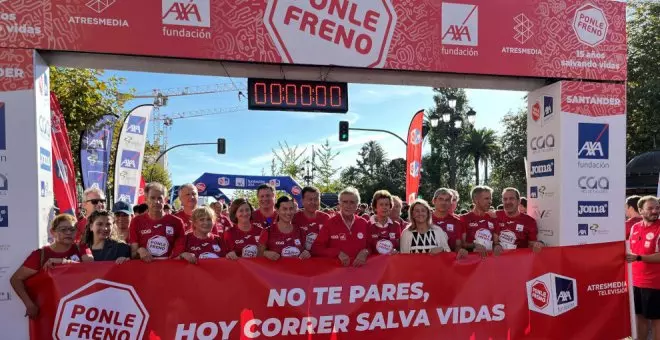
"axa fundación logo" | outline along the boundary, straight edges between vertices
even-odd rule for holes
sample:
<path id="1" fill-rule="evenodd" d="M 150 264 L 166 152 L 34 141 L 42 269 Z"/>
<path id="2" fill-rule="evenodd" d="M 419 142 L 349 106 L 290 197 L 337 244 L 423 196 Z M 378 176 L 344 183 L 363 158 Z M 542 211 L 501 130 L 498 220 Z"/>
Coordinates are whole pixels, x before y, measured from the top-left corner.
<path id="1" fill-rule="evenodd" d="M 162 9 L 161 13 L 163 26 L 162 31 L 163 36 L 190 39 L 211 39 L 211 33 L 209 29 L 211 26 L 211 17 L 210 0 L 162 0 Z"/>
<path id="2" fill-rule="evenodd" d="M 463 49 L 457 47 L 459 46 L 474 47 L 478 46 L 479 35 L 478 28 L 478 5 L 442 2 L 442 19 L 441 23 L 442 35 L 442 54 L 448 55 L 465 56 L 478 56 L 478 52 L 475 48 Z M 453 48 L 444 46 L 450 44 Z"/>
<path id="3" fill-rule="evenodd" d="M 577 307 L 578 306 L 577 281 L 573 278 L 554 273 L 547 273 L 526 282 L 526 286 L 528 305 L 529 310 L 535 312 L 551 316 L 557 316 L 565 313 Z"/>
<path id="4" fill-rule="evenodd" d="M 578 123 L 578 146 L 577 150 L 578 158 L 578 167 L 583 168 L 596 169 L 601 168 L 605 169 L 609 168 L 609 124 L 599 123 Z"/>

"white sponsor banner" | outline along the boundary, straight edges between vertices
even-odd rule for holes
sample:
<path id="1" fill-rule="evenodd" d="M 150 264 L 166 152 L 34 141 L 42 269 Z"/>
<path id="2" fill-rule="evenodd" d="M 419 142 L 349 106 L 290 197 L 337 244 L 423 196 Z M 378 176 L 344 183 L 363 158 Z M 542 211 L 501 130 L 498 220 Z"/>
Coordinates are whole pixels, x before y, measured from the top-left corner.
<path id="1" fill-rule="evenodd" d="M 115 201 L 121 200 L 131 204 L 136 204 L 139 190 L 143 159 L 147 133 L 148 123 L 153 107 L 152 105 L 143 105 L 137 107 L 130 112 L 123 125 L 119 137 L 115 165 L 114 197 Z"/>

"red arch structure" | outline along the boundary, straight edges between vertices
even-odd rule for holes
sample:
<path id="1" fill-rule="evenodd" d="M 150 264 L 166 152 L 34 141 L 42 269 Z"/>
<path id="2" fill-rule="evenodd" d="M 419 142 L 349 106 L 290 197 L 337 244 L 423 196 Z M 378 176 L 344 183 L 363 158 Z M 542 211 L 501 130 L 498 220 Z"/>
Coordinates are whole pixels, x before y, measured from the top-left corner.
<path id="1" fill-rule="evenodd" d="M 336 81 L 363 83 L 527 90 L 529 94 L 528 139 L 554 140 L 553 145 L 528 142 L 528 190 L 530 214 L 538 219 L 541 238 L 549 244 L 559 246 L 623 241 L 622 216 L 625 177 L 625 88 L 627 60 L 625 2 L 604 0 L 474 0 L 452 1 L 368 0 L 12 0 L 0 2 L 0 174 L 4 180 L 0 197 L 0 327 L 7 338 L 26 338 L 27 327 L 20 302 L 8 285 L 7 278 L 29 251 L 47 243 L 47 218 L 52 204 L 52 170 L 46 165 L 51 158 L 50 134 L 39 129 L 39 122 L 49 118 L 49 65 L 244 77 Z M 627 336 L 626 295 L 617 288 L 599 296 L 601 284 L 624 282 L 623 263 L 619 257 L 597 277 L 559 266 L 536 266 L 529 256 L 509 263 L 501 270 L 530 270 L 522 281 L 498 288 L 517 296 L 501 303 L 484 296 L 482 305 L 508 303 L 501 321 L 500 308 L 489 309 L 488 316 L 508 325 L 508 338 L 522 337 L 605 338 Z M 49 287 L 75 302 L 98 291 L 125 304 L 126 311 L 145 311 L 139 297 L 146 293 L 132 280 L 116 283 L 96 280 L 86 285 L 74 273 L 57 281 L 69 284 Z M 65 316 L 72 311 L 61 304 L 55 321 L 53 301 L 42 301 L 44 317 L 32 324 L 32 338 L 66 338 L 60 325 L 72 325 L 83 313 Z M 211 313 L 198 320 L 177 320 L 173 329 L 158 322 L 156 306 L 145 304 L 152 317 L 137 317 L 145 324 L 127 328 L 133 339 L 151 334 L 174 339 L 177 323 L 220 321 L 218 314 Z M 455 338 L 477 324 L 438 323 L 434 306 L 416 305 L 433 311 L 433 335 Z M 382 338 L 412 334 L 411 329 L 401 328 L 375 332 L 349 332 L 348 337 Z M 601 256 L 597 246 L 586 246 L 579 256 Z M 570 263 L 569 247 L 554 254 Z M 590 188 L 579 183 L 609 183 L 608 187 Z M 308 305 L 313 312 L 326 313 L 326 306 Z M 254 331 L 236 328 L 231 338 Z M 452 303 L 460 303 L 465 291 L 458 290 Z M 262 269 L 256 264 L 241 269 L 253 273 Z M 530 313 L 529 320 L 523 301 L 526 290 Z M 496 338 L 507 337 L 498 329 L 489 334 Z M 592 315 L 617 315 L 612 319 L 596 318 Z M 252 306 L 256 312 L 267 314 L 268 309 Z M 227 298 L 222 303 L 236 305 L 241 303 Z M 349 282 L 358 276 L 349 274 L 343 282 Z M 407 260 L 391 259 L 404 267 Z M 122 281 L 119 277 L 106 276 L 107 280 Z M 443 308 L 440 319 L 450 317 Z M 457 307 L 456 313 L 472 313 Z M 430 336 L 422 332 L 415 338 Z"/>

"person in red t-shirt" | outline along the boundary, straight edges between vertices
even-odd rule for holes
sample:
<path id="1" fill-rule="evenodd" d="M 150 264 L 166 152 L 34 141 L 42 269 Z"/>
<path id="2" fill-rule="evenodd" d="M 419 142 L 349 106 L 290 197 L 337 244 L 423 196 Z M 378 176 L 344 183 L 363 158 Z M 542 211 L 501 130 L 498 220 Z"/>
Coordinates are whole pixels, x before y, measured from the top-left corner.
<path id="1" fill-rule="evenodd" d="M 445 188 L 436 189 L 432 202 L 435 208 L 435 210 L 432 215 L 432 223 L 442 229 L 447 235 L 448 239 L 448 243 L 453 252 L 457 252 L 461 257 L 465 257 L 467 255 L 467 251 L 462 248 L 462 242 L 465 235 L 465 227 L 462 221 L 452 213 L 452 209 L 455 209 L 455 205 L 453 190 Z"/>
<path id="2" fill-rule="evenodd" d="M 252 216 L 252 223 L 258 223 L 262 228 L 266 228 L 276 223 L 277 219 L 277 214 L 274 206 L 276 197 L 275 194 L 275 188 L 269 184 L 262 184 L 257 189 L 257 195 L 259 203 L 259 206 L 257 210 L 253 211 Z"/>
<path id="3" fill-rule="evenodd" d="M 251 204 L 245 198 L 240 198 L 233 201 L 229 210 L 230 219 L 235 225 L 231 228 L 225 231 L 223 236 L 227 250 L 226 258 L 236 260 L 240 257 L 247 258 L 254 258 L 258 256 L 258 248 L 260 235 L 263 229 L 260 224 L 251 222 L 254 210 Z"/>
<path id="4" fill-rule="evenodd" d="M 292 222 L 293 225 L 301 229 L 304 237 L 306 250 L 311 251 L 311 247 L 318 236 L 320 230 L 330 218 L 329 215 L 319 210 L 320 206 L 320 190 L 314 187 L 304 187 L 302 190 L 303 209 L 297 212 L 294 216 Z"/>
<path id="5" fill-rule="evenodd" d="M 626 199 L 625 210 L 625 214 L 626 218 L 628 218 L 625 222 L 625 235 L 626 239 L 629 239 L 630 234 L 632 226 L 638 222 L 643 220 L 639 212 L 638 203 L 641 197 L 637 195 L 633 195 Z"/>
<path id="6" fill-rule="evenodd" d="M 129 228 L 129 243 L 131 247 L 133 257 L 141 259 L 145 262 L 150 262 L 155 258 L 162 259 L 166 259 L 170 257 L 173 249 L 181 246 L 177 244 L 184 242 L 184 227 L 181 219 L 171 214 L 167 215 L 163 211 L 166 189 L 161 183 L 153 182 L 146 185 L 144 191 L 148 209 L 146 213 L 133 218 Z"/>
<path id="7" fill-rule="evenodd" d="M 660 211 L 660 205 L 657 198 L 653 196 L 646 196 L 639 199 L 638 208 L 643 220 L 633 225 L 630 236 L 630 248 L 631 252 L 626 254 L 626 261 L 632 262 L 632 273 L 633 291 L 637 328 L 638 339 L 648 339 L 650 331 L 648 325 L 650 320 L 655 340 L 660 339 L 660 223 L 658 219 Z"/>
<path id="8" fill-rule="evenodd" d="M 197 189 L 193 184 L 189 183 L 185 183 L 179 187 L 178 196 L 180 200 L 182 209 L 174 215 L 182 220 L 184 224 L 184 233 L 192 232 L 192 215 L 193 211 L 197 208 L 198 202 L 198 193 Z"/>
<path id="9" fill-rule="evenodd" d="M 520 213 L 518 207 L 520 203 L 520 194 L 517 189 L 509 187 L 504 189 L 502 193 L 502 199 L 504 210 L 496 212 L 497 222 L 495 233 L 501 245 L 504 250 L 511 250 L 519 248 L 530 248 L 536 253 L 542 249 L 543 243 L 537 239 L 538 230 L 536 221 L 528 215 Z"/>
<path id="10" fill-rule="evenodd" d="M 226 249 L 222 238 L 212 233 L 212 230 L 215 224 L 216 218 L 214 211 L 209 207 L 201 207 L 194 209 L 191 216 L 193 227 L 192 232 L 188 233 L 184 236 L 185 239 L 183 243 L 178 243 L 176 248 L 173 250 L 172 257 L 183 259 L 191 263 L 195 264 L 202 259 L 213 259 L 224 258 L 226 254 Z"/>
<path id="11" fill-rule="evenodd" d="M 392 195 L 386 190 L 379 190 L 374 193 L 371 204 L 376 214 L 372 216 L 369 221 L 369 227 L 368 232 L 370 240 L 370 251 L 375 254 L 388 255 L 398 253 L 400 249 L 401 225 L 389 218 L 390 211 L 392 207 L 393 203 Z"/>
<path id="12" fill-rule="evenodd" d="M 77 232 L 75 236 L 75 242 L 79 242 L 83 236 L 85 229 L 87 225 L 87 218 L 95 211 L 105 210 L 106 204 L 106 199 L 104 194 L 99 188 L 94 187 L 88 189 L 83 192 L 83 199 L 84 197 L 83 207 L 85 214 L 84 218 L 80 219 L 76 224 Z"/>
<path id="13" fill-rule="evenodd" d="M 402 210 L 402 205 L 403 203 L 400 197 L 394 195 L 393 197 L 392 195 L 392 207 L 390 211 L 390 218 L 394 222 L 398 223 L 401 227 L 403 230 L 407 225 L 408 223 L 401 218 Z"/>
<path id="14" fill-rule="evenodd" d="M 461 220 L 465 226 L 467 232 L 464 234 L 463 247 L 468 250 L 472 250 L 479 253 L 482 257 L 486 255 L 487 251 L 493 250 L 494 255 L 498 255 L 503 250 L 495 233 L 496 223 L 495 217 L 488 214 L 492 199 L 492 189 L 487 186 L 475 186 L 471 192 L 471 196 L 474 206 L 472 211 L 465 215 L 461 216 Z"/>
<path id="15" fill-rule="evenodd" d="M 24 282 L 29 278 L 36 274 L 43 269 L 53 268 L 57 265 L 62 264 L 69 264 L 83 262 L 92 262 L 93 258 L 90 250 L 86 247 L 77 245 L 74 241 L 77 229 L 74 227 L 76 220 L 74 216 L 66 214 L 62 214 L 55 217 L 50 226 L 50 232 L 54 241 L 50 244 L 32 252 L 23 263 L 10 278 L 10 283 L 13 288 L 26 307 L 26 315 L 32 319 L 36 318 L 39 312 L 39 307 L 32 299 L 26 290 Z"/>
<path id="16" fill-rule="evenodd" d="M 295 202 L 290 196 L 281 196 L 277 201 L 276 206 L 278 217 L 278 222 L 270 227 L 262 231 L 259 241 L 259 253 L 270 260 L 275 261 L 282 257 L 296 257 L 302 259 L 307 259 L 311 257 L 310 251 L 306 250 L 303 242 L 304 238 L 302 230 L 292 224 L 292 220 L 296 210 Z"/>
<path id="17" fill-rule="evenodd" d="M 228 216 L 227 217 L 224 213 L 226 205 L 221 202 L 217 201 L 210 204 L 210 206 L 214 212 L 216 217 L 216 221 L 212 231 L 214 233 L 217 235 L 222 235 L 228 229 L 232 227 L 232 223 Z"/>
<path id="18" fill-rule="evenodd" d="M 321 230 L 319 235 L 312 247 L 312 254 L 316 256 L 334 258 L 338 258 L 343 266 L 349 266 L 352 260 L 353 266 L 358 267 L 364 265 L 370 252 L 369 249 L 368 230 L 368 222 L 356 215 L 357 208 L 360 201 L 360 197 L 359 192 L 354 188 L 350 187 L 343 190 L 339 195 L 339 203 L 340 211 L 338 215 L 328 220 L 328 221 Z"/>
<path id="19" fill-rule="evenodd" d="M 448 213 L 453 216 L 457 219 L 459 218 L 456 212 L 457 207 L 460 200 L 460 195 L 458 191 L 453 189 L 446 189 L 451 192 L 451 196 L 452 196 L 451 200 L 451 204 Z M 453 245 L 449 245 L 452 246 L 453 248 Z"/>

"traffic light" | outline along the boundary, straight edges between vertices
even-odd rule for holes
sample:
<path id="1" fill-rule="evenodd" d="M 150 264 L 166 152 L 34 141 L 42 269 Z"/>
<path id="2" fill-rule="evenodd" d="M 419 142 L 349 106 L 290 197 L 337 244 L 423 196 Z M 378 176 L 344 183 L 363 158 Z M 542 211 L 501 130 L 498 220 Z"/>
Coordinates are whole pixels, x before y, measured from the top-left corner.
<path id="1" fill-rule="evenodd" d="M 349 139 L 349 122 L 347 121 L 340 121 L 339 124 L 339 141 L 342 142 L 347 142 Z"/>
<path id="2" fill-rule="evenodd" d="M 217 143 L 217 153 L 220 154 L 225 154 L 225 147 L 226 147 L 225 143 L 225 139 L 223 138 L 218 138 Z"/>

